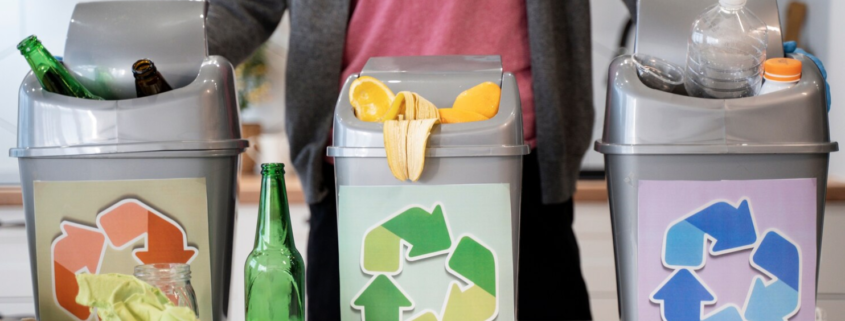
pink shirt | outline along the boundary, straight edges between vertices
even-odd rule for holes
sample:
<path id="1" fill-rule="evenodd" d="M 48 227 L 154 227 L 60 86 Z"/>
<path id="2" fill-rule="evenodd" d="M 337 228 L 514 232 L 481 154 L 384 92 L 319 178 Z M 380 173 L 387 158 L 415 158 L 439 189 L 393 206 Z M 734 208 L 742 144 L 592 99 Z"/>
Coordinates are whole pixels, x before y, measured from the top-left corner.
<path id="1" fill-rule="evenodd" d="M 352 5 L 353 10 L 348 27 L 342 64 L 341 85 L 350 74 L 360 72 L 369 58 L 379 56 L 436 55 L 502 55 L 504 70 L 515 75 L 519 89 L 523 114 L 524 139 L 533 149 L 536 145 L 534 106 L 525 0 L 353 0 Z"/>

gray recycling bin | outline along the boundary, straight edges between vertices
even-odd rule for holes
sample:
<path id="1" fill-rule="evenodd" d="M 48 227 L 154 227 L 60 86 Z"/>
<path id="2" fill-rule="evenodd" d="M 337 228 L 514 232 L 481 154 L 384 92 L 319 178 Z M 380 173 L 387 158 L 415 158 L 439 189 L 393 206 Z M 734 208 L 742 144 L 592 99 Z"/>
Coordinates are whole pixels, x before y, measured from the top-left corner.
<path id="1" fill-rule="evenodd" d="M 620 313 L 623 320 L 814 320 L 817 273 L 821 245 L 829 153 L 839 150 L 836 142 L 830 142 L 824 80 L 815 64 L 802 54 L 790 55 L 803 63 L 803 76 L 795 87 L 766 95 L 726 100 L 693 98 L 648 88 L 641 82 L 631 56 L 618 56 L 609 67 L 608 96 L 604 133 L 594 147 L 605 156 L 615 250 Z M 636 47 L 637 53 L 653 55 L 683 66 L 691 23 L 698 14 L 717 1 L 640 0 Z M 775 0 L 748 0 L 748 7 L 769 25 L 768 58 L 783 55 Z"/>
<path id="2" fill-rule="evenodd" d="M 334 158 L 337 188 L 342 320 L 515 320 L 517 249 L 521 189 L 522 159 L 530 150 L 524 143 L 519 95 L 514 75 L 502 72 L 500 56 L 426 56 L 422 57 L 387 57 L 371 58 L 360 73 L 347 78 L 336 106 L 333 143 L 327 155 Z M 485 81 L 495 82 L 502 88 L 498 114 L 489 121 L 437 125 L 430 135 L 423 174 L 418 182 L 399 182 L 391 173 L 386 160 L 381 123 L 368 123 L 356 119 L 349 101 L 349 88 L 352 81 L 361 76 L 370 76 L 381 80 L 395 93 L 405 90 L 416 92 L 440 108 L 449 107 L 460 92 Z"/>
<path id="3" fill-rule="evenodd" d="M 19 103 L 18 144 L 9 154 L 19 160 L 36 310 L 39 320 L 89 320 L 89 309 L 76 304 L 76 272 L 132 274 L 136 265 L 152 263 L 189 263 L 201 320 L 227 320 L 227 315 L 239 155 L 248 144 L 241 137 L 232 65 L 222 57 L 206 55 L 204 23 L 205 2 L 103 2 L 77 4 L 68 32 L 64 63 L 93 93 L 111 100 L 97 101 L 63 96 L 45 91 L 31 72 L 21 84 Z M 154 96 L 135 98 L 131 64 L 142 57 L 152 59 L 174 90 Z"/>

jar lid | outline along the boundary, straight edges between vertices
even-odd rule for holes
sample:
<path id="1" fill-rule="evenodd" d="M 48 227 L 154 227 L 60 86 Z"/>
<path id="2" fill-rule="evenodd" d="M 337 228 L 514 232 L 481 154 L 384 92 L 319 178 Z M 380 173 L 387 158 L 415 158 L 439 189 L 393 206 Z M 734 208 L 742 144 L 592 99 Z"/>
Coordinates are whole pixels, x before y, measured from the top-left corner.
<path id="1" fill-rule="evenodd" d="M 781 81 L 788 82 L 801 80 L 802 64 L 799 60 L 788 58 L 773 58 L 765 61 L 764 66 L 764 77 L 769 80 Z"/>
<path id="2" fill-rule="evenodd" d="M 140 265 L 135 267 L 134 272 L 134 276 L 141 280 L 148 282 L 155 281 L 189 281 L 191 277 L 190 264 L 172 263 L 154 263 L 152 264 Z"/>

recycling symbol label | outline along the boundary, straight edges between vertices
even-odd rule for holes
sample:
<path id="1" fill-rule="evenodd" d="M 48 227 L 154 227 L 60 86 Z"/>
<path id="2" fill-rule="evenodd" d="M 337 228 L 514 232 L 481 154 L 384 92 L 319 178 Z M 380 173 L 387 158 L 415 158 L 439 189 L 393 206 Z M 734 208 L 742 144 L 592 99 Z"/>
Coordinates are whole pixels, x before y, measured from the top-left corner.
<path id="1" fill-rule="evenodd" d="M 164 179 L 82 181 L 37 181 L 33 183 L 34 249 L 37 309 L 40 320 L 63 321 L 96 320 L 97 316 L 89 307 L 78 304 L 75 300 L 79 291 L 76 275 L 80 273 L 104 274 L 109 273 L 132 274 L 136 266 L 144 264 L 167 263 L 184 263 L 190 265 L 192 285 L 195 290 L 200 319 L 210 319 L 213 312 L 211 260 L 209 218 L 215 217 L 209 209 L 208 192 L 205 178 L 172 178 Z"/>
<path id="2" fill-rule="evenodd" d="M 466 233 L 453 237 L 444 205 L 437 203 L 430 207 L 411 206 L 392 215 L 367 230 L 361 243 L 360 270 L 371 279 L 354 297 L 350 303 L 351 307 L 359 312 L 362 321 L 403 321 L 403 312 L 415 310 L 415 301 L 399 284 L 396 279 L 405 269 L 405 264 L 446 256 L 446 264 L 442 267 L 454 279 L 448 284 L 443 284 L 442 292 L 443 302 L 442 308 L 437 311 L 426 309 L 406 320 L 417 321 L 486 321 L 495 319 L 499 313 L 498 290 L 498 260 L 495 251 L 476 236 Z"/>
<path id="3" fill-rule="evenodd" d="M 801 246 L 778 228 L 770 228 L 759 234 L 752 204 L 747 197 L 733 203 L 727 200 L 718 200 L 709 203 L 670 224 L 664 233 L 661 257 L 663 266 L 674 271 L 650 294 L 649 301 L 659 305 L 662 319 L 666 321 L 763 321 L 788 320 L 797 314 L 801 306 L 802 260 Z M 748 284 L 744 302 L 724 302 L 699 274 L 708 264 L 708 259 L 727 255 L 747 255 L 749 264 L 757 273 Z M 704 314 L 705 306 L 719 306 L 714 312 Z"/>
<path id="4" fill-rule="evenodd" d="M 182 263 L 189 264 L 196 258 L 198 251 L 196 247 L 188 245 L 185 229 L 177 222 L 137 199 L 128 198 L 119 201 L 96 215 L 96 228 L 70 221 L 61 221 L 60 228 L 63 233 L 52 242 L 51 253 L 53 264 L 52 277 L 56 303 L 78 320 L 88 320 L 91 314 L 90 308 L 80 305 L 75 300 L 79 290 L 76 284 L 76 274 L 81 271 L 98 274 L 103 263 L 107 246 L 116 250 L 128 249 L 139 240 L 144 240 L 144 247 L 131 249 L 132 256 L 137 264 L 170 263 Z"/>

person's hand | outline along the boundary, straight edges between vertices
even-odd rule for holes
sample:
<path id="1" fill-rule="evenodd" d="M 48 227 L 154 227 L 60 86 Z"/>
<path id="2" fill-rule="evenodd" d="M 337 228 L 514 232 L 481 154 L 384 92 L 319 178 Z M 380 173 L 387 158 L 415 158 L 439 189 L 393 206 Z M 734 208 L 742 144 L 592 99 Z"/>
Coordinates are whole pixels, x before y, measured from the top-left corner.
<path id="1" fill-rule="evenodd" d="M 783 43 L 783 49 L 786 54 L 795 53 L 803 54 L 814 62 L 820 71 L 825 81 L 826 102 L 827 106 L 827 110 L 830 111 L 831 103 L 831 94 L 830 87 L 827 81 L 827 75 L 826 70 L 821 60 L 815 56 L 807 52 L 800 48 L 797 48 L 797 45 L 795 41 L 788 41 Z"/>

